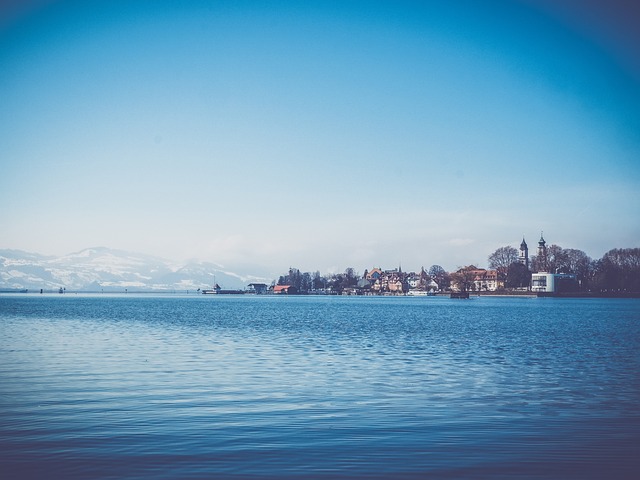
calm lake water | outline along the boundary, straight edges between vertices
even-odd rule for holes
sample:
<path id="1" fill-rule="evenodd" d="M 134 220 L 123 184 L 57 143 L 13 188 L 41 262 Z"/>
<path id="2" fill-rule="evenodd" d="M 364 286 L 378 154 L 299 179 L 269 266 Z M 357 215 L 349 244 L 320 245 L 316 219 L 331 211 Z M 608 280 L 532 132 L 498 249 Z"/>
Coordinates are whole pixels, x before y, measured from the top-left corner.
<path id="1" fill-rule="evenodd" d="M 640 299 L 604 299 L 473 298 L 467 301 L 444 298 L 186 296 L 0 295 L 0 478 L 348 478 L 640 478 Z"/>

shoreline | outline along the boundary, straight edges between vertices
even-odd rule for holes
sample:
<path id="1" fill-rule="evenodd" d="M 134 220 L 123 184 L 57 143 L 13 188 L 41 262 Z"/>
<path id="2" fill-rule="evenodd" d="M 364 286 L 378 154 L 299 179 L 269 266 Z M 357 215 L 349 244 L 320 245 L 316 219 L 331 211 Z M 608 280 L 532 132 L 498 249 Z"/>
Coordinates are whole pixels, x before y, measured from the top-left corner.
<path id="1" fill-rule="evenodd" d="M 260 294 L 232 291 L 210 295 L 203 295 L 202 291 L 193 290 L 145 291 L 67 291 L 63 293 L 53 290 L 40 292 L 36 290 L 14 290 L 4 289 L 0 291 L 0 295 L 53 296 L 103 296 L 125 296 L 129 295 L 152 296 L 213 297 L 221 296 L 280 297 L 314 297 L 318 296 L 335 297 L 401 297 L 422 298 L 423 296 L 417 296 L 404 294 L 400 295 L 340 295 L 298 294 Z M 514 298 L 640 298 L 640 292 L 562 292 L 558 293 L 542 292 L 503 292 L 468 292 L 470 298 L 485 297 Z M 424 296 L 424 297 L 450 297 L 451 292 L 439 292 L 434 295 Z"/>

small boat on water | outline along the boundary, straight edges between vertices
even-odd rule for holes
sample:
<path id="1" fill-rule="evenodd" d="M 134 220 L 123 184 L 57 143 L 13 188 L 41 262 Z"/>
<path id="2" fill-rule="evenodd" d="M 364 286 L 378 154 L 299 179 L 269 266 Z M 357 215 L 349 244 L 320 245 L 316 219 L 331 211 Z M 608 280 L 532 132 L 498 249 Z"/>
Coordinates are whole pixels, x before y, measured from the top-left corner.
<path id="1" fill-rule="evenodd" d="M 435 293 L 431 291 L 411 290 L 407 293 L 407 296 L 435 296 Z"/>

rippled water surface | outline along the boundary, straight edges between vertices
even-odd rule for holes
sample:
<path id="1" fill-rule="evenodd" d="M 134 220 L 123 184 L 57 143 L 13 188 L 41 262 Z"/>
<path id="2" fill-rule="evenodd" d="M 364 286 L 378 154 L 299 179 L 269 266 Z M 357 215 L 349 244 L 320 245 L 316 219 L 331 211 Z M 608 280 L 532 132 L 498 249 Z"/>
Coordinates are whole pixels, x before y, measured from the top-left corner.
<path id="1" fill-rule="evenodd" d="M 640 478 L 640 300 L 600 299 L 475 298 L 465 301 L 442 298 L 187 296 L 82 296 L 0 295 L 0 476 L 4 478 L 125 478 L 320 478 L 325 477 L 422 478 Z"/>

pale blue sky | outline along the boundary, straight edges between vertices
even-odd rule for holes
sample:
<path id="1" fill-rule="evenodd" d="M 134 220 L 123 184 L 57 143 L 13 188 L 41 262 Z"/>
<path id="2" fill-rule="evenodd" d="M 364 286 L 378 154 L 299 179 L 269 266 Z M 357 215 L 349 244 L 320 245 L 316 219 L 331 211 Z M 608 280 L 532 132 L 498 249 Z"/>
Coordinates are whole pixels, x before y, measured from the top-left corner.
<path id="1" fill-rule="evenodd" d="M 613 247 L 637 247 L 640 236 L 640 68 L 629 17 L 637 13 L 610 2 L 606 11 L 589 1 L 578 11 L 571 0 L 560 2 L 496 1 L 481 2 L 366 2 L 42 1 L 2 7 L 0 18 L 0 246 L 58 255 L 98 245 L 158 255 L 179 261 L 191 258 L 217 262 L 231 269 L 278 273 L 292 266 L 323 271 L 397 266 L 413 270 L 439 263 L 448 269 L 471 263 L 486 265 L 486 256 L 501 245 L 518 245 L 524 233 L 533 250 L 541 229 L 550 243 L 584 250 L 595 259 Z"/>

